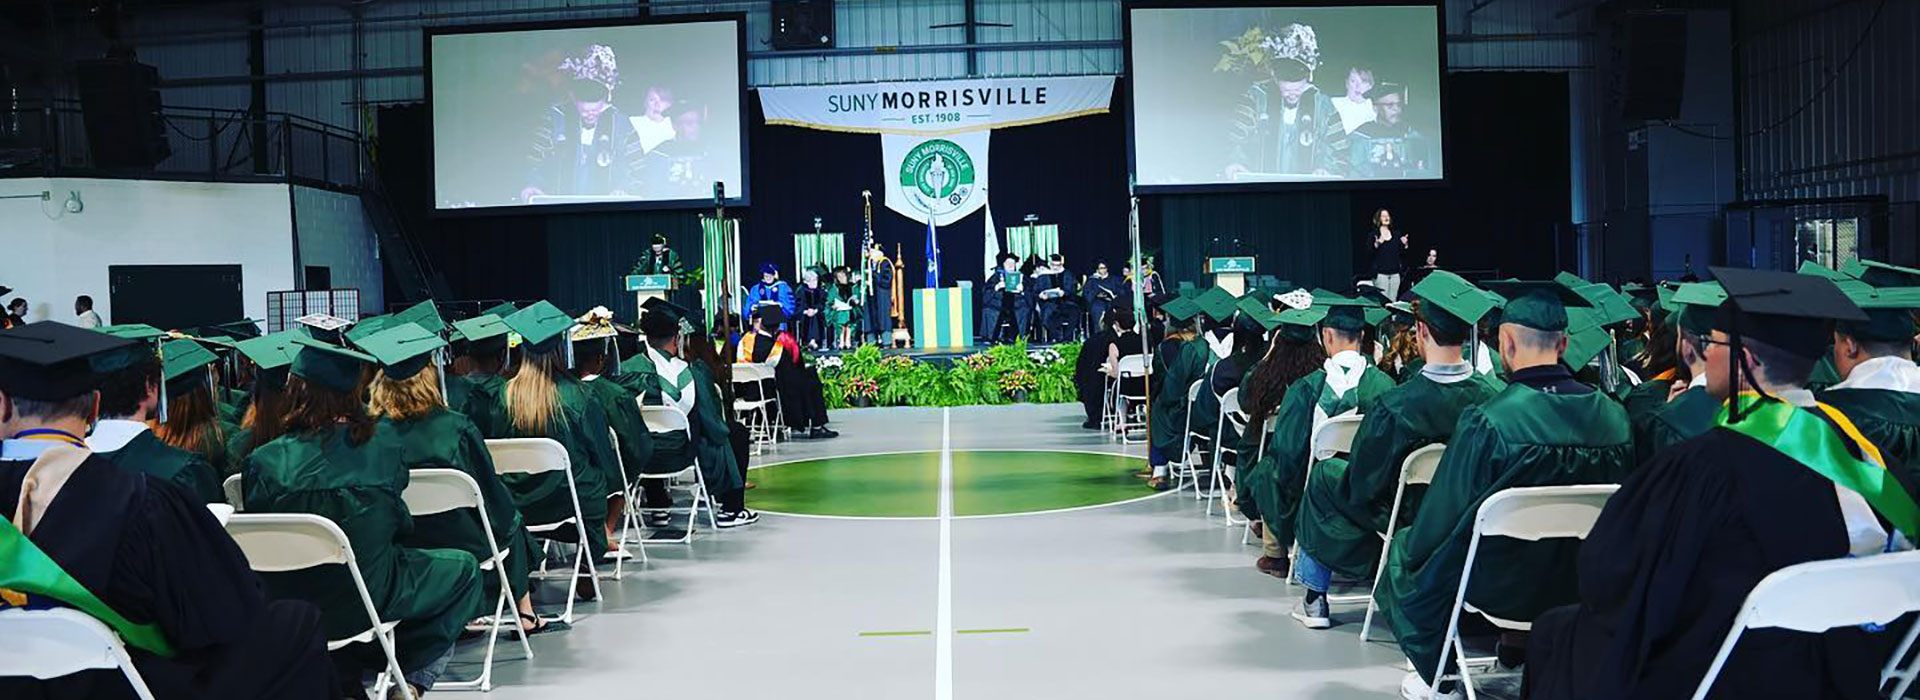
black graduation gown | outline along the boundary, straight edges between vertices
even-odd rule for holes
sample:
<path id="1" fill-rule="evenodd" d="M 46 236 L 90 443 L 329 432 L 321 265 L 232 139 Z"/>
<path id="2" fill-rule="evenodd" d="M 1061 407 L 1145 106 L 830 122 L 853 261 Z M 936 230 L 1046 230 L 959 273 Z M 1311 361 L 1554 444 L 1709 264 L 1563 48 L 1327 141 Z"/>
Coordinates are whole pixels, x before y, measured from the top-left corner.
<path id="1" fill-rule="evenodd" d="M 95 454 L 77 469 L 30 536 L 33 542 L 88 590 L 130 621 L 157 625 L 178 654 L 169 660 L 128 646 L 136 667 L 158 698 L 341 698 L 325 647 L 319 609 L 300 601 L 270 601 L 260 580 L 218 522 L 196 498 L 171 484 L 122 469 Z M 0 699 L 29 700 L 44 698 L 133 698 L 119 671 L 90 671 L 44 682 L 0 678 Z M 17 504 L 22 480 L 32 461 L 0 461 L 0 503 Z"/>
<path id="2" fill-rule="evenodd" d="M 826 332 L 827 308 L 827 288 L 825 284 L 813 287 L 809 287 L 803 283 L 795 288 L 796 307 L 795 316 L 791 321 L 795 329 L 798 340 L 803 344 L 825 344 L 828 340 Z M 812 316 L 805 315 L 808 310 L 815 312 Z"/>
<path id="3" fill-rule="evenodd" d="M 1082 345 L 1079 353 L 1075 360 L 1074 380 L 1078 397 L 1085 408 L 1088 421 L 1097 421 L 1101 416 L 1105 390 L 1105 375 L 1098 370 L 1106 361 L 1109 350 L 1115 340 L 1115 335 L 1111 329 L 1101 329 Z"/>
<path id="4" fill-rule="evenodd" d="M 783 420 L 789 428 L 796 430 L 824 427 L 828 420 L 822 384 L 816 372 L 802 365 L 799 358 L 789 351 L 782 351 L 774 369 Z M 762 334 L 757 337 L 751 348 L 751 361 L 763 364 L 776 348 L 781 346 L 776 337 Z"/>
<path id="5" fill-rule="evenodd" d="M 1578 560 L 1579 605 L 1553 609 L 1534 622 L 1524 696 L 1542 700 L 1587 698 L 1664 700 L 1689 697 L 1698 685 L 1750 590 L 1769 573 L 1794 564 L 1847 556 L 1849 548 L 1833 483 L 1762 443 L 1725 429 L 1716 429 L 1663 451 L 1637 470 L 1611 499 L 1582 546 Z M 1856 628 L 1813 635 L 1776 630 L 1748 631 L 1730 657 L 1709 697 L 1723 699 L 1877 698 L 1878 672 L 1900 630 L 1870 635 Z"/>

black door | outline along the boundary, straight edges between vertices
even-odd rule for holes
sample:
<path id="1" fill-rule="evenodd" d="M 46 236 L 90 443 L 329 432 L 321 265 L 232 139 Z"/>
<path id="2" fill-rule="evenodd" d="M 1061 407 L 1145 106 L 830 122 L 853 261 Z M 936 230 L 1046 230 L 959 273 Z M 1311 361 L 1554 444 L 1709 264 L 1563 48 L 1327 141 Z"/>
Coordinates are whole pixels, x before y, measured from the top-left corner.
<path id="1" fill-rule="evenodd" d="M 143 323 L 165 330 L 183 329 L 245 319 L 241 265 L 118 265 L 109 267 L 110 293 L 113 321 L 118 324 Z"/>

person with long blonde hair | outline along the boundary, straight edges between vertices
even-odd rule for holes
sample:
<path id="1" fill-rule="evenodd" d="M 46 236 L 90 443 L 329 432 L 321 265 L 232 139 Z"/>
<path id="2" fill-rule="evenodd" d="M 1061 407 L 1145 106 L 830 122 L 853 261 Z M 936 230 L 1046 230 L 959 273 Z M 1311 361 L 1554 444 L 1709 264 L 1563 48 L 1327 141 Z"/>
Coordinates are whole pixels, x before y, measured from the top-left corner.
<path id="1" fill-rule="evenodd" d="M 508 583 L 515 591 L 521 631 L 534 634 L 551 630 L 552 624 L 535 615 L 530 596 L 530 568 L 538 553 L 512 496 L 498 474 L 478 428 L 465 415 L 447 409 L 442 395 L 440 367 L 431 360 L 445 342 L 417 324 L 405 323 L 366 337 L 359 344 L 378 360 L 380 368 L 369 386 L 369 412 L 402 443 L 402 463 L 409 469 L 456 469 L 466 474 L 478 484 L 495 543 L 510 553 L 505 562 Z M 483 560 L 493 555 L 481 524 L 472 512 L 449 512 L 416 517 L 413 532 L 404 540 L 410 546 L 464 550 Z M 489 601 L 498 596 L 498 577 L 483 578 Z"/>

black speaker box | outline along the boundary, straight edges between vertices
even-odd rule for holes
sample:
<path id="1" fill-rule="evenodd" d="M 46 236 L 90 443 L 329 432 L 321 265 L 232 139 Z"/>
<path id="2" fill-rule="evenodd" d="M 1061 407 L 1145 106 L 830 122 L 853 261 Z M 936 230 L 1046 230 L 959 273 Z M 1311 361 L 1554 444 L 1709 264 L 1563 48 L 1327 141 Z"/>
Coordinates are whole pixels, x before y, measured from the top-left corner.
<path id="1" fill-rule="evenodd" d="M 82 106 L 84 124 L 93 166 L 105 168 L 150 168 L 172 154 L 162 116 L 157 71 L 154 67 L 122 59 L 101 59 L 76 62 L 76 75 Z"/>
<path id="2" fill-rule="evenodd" d="M 771 4 L 772 24 L 771 46 L 776 50 L 786 50 L 830 48 L 835 46 L 835 9 L 833 0 L 773 0 Z"/>

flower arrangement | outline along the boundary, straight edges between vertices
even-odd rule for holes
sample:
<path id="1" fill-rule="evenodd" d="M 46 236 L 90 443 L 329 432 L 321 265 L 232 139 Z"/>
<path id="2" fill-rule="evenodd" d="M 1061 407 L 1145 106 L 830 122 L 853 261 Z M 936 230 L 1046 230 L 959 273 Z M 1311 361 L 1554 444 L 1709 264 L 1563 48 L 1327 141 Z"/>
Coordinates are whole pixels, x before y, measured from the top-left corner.
<path id="1" fill-rule="evenodd" d="M 1019 392 L 1025 392 L 1036 388 L 1038 383 L 1036 378 L 1032 372 L 1025 370 L 1016 370 L 1000 374 L 999 385 L 1002 391 L 1011 396 Z"/>
<path id="2" fill-rule="evenodd" d="M 840 356 L 828 356 L 826 357 L 818 358 L 815 363 L 816 368 L 824 372 L 841 369 L 845 366 L 845 362 Z"/>
<path id="3" fill-rule="evenodd" d="M 961 362 L 968 367 L 975 370 L 985 370 L 990 368 L 993 363 L 992 357 L 986 353 L 977 353 L 962 358 Z"/>
<path id="4" fill-rule="evenodd" d="M 829 408 L 841 408 L 857 405 L 942 407 L 946 406 L 995 405 L 1019 401 L 1038 403 L 1065 403 L 1077 400 L 1072 358 L 1077 357 L 1080 345 L 1070 344 L 1030 352 L 1024 344 L 1014 344 L 962 357 L 945 367 L 904 356 L 883 356 L 877 348 L 865 347 L 840 356 L 823 358 L 817 362 Z"/>
<path id="5" fill-rule="evenodd" d="M 879 385 L 877 381 L 871 378 L 861 377 L 854 377 L 849 379 L 846 385 L 846 392 L 849 397 L 857 397 L 871 399 L 879 396 Z"/>

